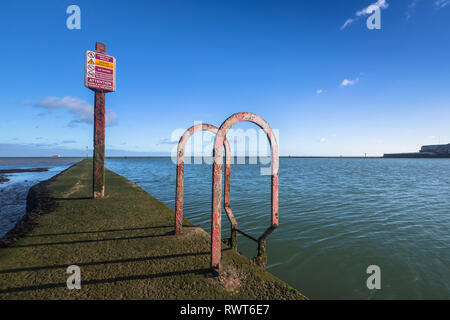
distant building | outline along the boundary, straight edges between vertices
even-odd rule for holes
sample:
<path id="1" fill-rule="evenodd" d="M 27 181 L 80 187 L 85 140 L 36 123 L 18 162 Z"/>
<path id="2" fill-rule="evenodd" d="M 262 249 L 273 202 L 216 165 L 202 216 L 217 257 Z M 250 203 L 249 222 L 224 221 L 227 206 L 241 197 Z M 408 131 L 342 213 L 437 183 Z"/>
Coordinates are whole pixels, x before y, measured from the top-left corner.
<path id="1" fill-rule="evenodd" d="M 384 154 L 383 158 L 450 158 L 450 144 L 444 144 L 442 145 L 426 145 L 421 147 L 420 152 L 410 153 Z"/>
<path id="2" fill-rule="evenodd" d="M 420 152 L 425 152 L 444 153 L 450 153 L 450 144 L 446 144 L 444 145 L 430 145 L 422 146 L 420 150 Z"/>

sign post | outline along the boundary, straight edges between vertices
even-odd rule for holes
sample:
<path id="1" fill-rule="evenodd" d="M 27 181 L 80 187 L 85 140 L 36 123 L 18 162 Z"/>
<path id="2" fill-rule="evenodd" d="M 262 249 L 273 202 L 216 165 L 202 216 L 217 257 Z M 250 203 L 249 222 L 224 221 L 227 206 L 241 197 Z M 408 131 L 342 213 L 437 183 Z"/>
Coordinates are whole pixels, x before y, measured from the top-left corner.
<path id="1" fill-rule="evenodd" d="M 105 187 L 105 169 L 104 165 L 105 155 L 105 93 L 115 91 L 115 82 L 116 60 L 114 57 L 106 55 L 106 48 L 105 44 L 97 42 L 95 51 L 86 51 L 85 60 L 85 86 L 95 92 L 94 117 L 94 145 L 93 168 L 93 198 L 103 198 Z"/>

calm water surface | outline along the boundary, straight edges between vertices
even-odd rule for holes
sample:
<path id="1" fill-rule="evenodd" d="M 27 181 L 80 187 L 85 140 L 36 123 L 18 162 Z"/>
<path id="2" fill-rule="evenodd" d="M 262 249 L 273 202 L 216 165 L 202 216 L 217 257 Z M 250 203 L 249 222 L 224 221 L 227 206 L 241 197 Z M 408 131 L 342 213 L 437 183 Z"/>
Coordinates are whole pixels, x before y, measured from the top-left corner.
<path id="1" fill-rule="evenodd" d="M 280 195 L 279 204 L 280 226 L 268 239 L 268 270 L 313 299 L 450 299 L 450 159 L 326 159 L 280 158 Z M 259 236 L 268 227 L 270 220 L 270 176 L 260 176 L 260 165 L 232 165 L 231 204 L 240 228 L 255 236 Z M 174 209 L 175 182 L 175 167 L 170 158 L 136 158 L 132 159 L 107 159 L 107 167 L 135 182 Z M 210 165 L 185 165 L 185 192 L 184 215 L 204 229 L 210 230 L 212 169 Z M 367 277 L 366 270 L 369 265 L 378 265 L 381 269 L 381 290 L 368 291 L 366 284 Z M 240 251 L 250 257 L 256 254 L 256 244 L 240 235 L 238 245 Z M 228 233 L 228 222 L 223 214 L 223 230 Z"/>

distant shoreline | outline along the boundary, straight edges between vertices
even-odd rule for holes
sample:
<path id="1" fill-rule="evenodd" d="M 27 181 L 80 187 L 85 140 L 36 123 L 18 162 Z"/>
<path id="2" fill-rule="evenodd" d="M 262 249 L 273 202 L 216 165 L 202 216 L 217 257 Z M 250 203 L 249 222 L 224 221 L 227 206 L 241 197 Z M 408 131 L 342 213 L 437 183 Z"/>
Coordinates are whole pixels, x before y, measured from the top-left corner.
<path id="1" fill-rule="evenodd" d="M 382 157 L 385 158 L 405 158 L 412 159 L 410 158 L 430 159 L 443 159 L 450 158 L 450 154 L 446 154 L 432 153 L 418 152 L 420 153 L 410 153 L 390 154 L 386 154 Z"/>

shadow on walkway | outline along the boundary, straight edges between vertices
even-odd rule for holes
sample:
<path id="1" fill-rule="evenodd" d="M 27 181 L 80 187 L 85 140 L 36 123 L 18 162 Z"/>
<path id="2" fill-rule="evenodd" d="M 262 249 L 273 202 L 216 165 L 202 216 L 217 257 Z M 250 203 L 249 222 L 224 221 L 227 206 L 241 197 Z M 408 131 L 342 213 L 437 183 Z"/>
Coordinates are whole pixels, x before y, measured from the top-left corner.
<path id="1" fill-rule="evenodd" d="M 122 259 L 102 261 L 97 261 L 82 263 L 77 263 L 75 264 L 81 267 L 84 266 L 90 266 L 107 264 L 124 263 L 135 262 L 148 261 L 162 259 L 178 258 L 182 257 L 193 256 L 206 255 L 211 252 L 199 252 L 197 253 L 185 253 L 168 255 L 158 256 L 153 256 L 134 258 Z M 37 271 L 62 268 L 66 268 L 70 265 L 66 264 L 60 264 L 62 265 L 43 266 L 22 268 L 2 270 L 0 270 L 0 274 L 13 273 L 29 271 Z"/>
<path id="2" fill-rule="evenodd" d="M 163 277 L 170 277 L 183 275 L 188 274 L 206 275 L 211 270 L 208 268 L 203 268 L 201 269 L 197 269 L 169 272 L 145 275 L 135 275 L 106 279 L 92 280 L 88 280 L 82 281 L 82 285 L 91 285 L 109 283 L 113 283 L 123 281 L 138 280 L 153 279 Z M 9 293 L 39 290 L 57 288 L 66 288 L 68 284 L 64 283 L 53 283 L 49 284 L 45 284 L 36 286 L 30 286 L 14 288 L 9 288 L 4 290 L 0 290 L 0 294 L 5 293 Z"/>
<path id="3" fill-rule="evenodd" d="M 69 232 L 63 233 L 41 234 L 27 236 L 25 236 L 29 238 L 36 237 L 40 237 L 59 236 L 68 235 L 85 234 L 89 234 L 102 233 L 111 232 L 132 231 L 141 230 L 169 228 L 174 226 L 172 225 L 166 225 L 164 226 L 159 226 L 143 227 L 131 228 L 111 229 L 103 230 L 85 231 Z"/>
<path id="4" fill-rule="evenodd" d="M 172 230 L 163 234 L 155 235 L 149 235 L 135 236 L 116 238 L 95 239 L 83 240 L 65 241 L 49 243 L 26 244 L 22 245 L 13 245 L 9 248 L 30 247 L 48 246 L 55 245 L 66 245 L 84 243 L 102 242 L 109 241 L 117 241 L 126 240 L 143 239 L 150 238 L 163 237 L 174 234 Z"/>

